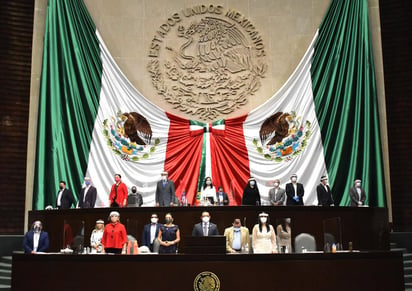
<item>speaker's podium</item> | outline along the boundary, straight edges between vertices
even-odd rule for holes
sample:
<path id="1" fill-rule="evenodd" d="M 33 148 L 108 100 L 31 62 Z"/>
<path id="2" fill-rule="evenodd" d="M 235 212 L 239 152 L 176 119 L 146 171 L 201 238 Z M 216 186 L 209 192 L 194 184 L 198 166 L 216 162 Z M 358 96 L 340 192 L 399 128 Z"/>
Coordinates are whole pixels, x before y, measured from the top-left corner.
<path id="1" fill-rule="evenodd" d="M 189 254 L 226 254 L 226 237 L 222 235 L 218 235 L 216 236 L 184 236 L 184 253 Z"/>

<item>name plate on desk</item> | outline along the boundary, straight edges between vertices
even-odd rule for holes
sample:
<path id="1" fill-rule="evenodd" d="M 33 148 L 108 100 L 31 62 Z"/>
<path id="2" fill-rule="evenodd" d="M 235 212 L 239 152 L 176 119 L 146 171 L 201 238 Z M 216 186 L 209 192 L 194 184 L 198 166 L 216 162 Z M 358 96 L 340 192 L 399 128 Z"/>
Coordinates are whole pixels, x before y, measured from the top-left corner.
<path id="1" fill-rule="evenodd" d="M 201 237 L 197 236 L 183 236 L 184 242 L 184 248 L 183 253 L 192 254 L 226 254 L 226 237 L 222 235 L 217 236 L 205 236 Z"/>

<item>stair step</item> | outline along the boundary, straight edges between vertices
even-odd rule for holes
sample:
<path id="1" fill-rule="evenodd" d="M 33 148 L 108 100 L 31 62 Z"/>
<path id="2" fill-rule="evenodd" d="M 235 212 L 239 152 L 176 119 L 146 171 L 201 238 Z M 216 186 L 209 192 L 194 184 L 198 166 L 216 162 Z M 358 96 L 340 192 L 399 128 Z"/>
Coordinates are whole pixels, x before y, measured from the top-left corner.
<path id="1" fill-rule="evenodd" d="M 404 274 L 407 275 L 412 275 L 412 267 L 404 267 Z"/>
<path id="2" fill-rule="evenodd" d="M 0 276 L 0 284 L 5 285 L 11 285 L 11 277 L 8 277 Z"/>
<path id="3" fill-rule="evenodd" d="M 2 256 L 1 258 L 0 256 L 0 260 L 6 262 L 11 262 L 12 260 L 12 256 Z"/>
<path id="4" fill-rule="evenodd" d="M 412 260 L 404 260 L 403 263 L 404 267 L 412 267 Z"/>
<path id="5" fill-rule="evenodd" d="M 2 291 L 11 290 L 11 285 L 4 284 L 0 284 L 0 290 Z"/>
<path id="6" fill-rule="evenodd" d="M 412 283 L 412 275 L 404 275 L 404 279 L 405 283 Z"/>
<path id="7" fill-rule="evenodd" d="M 4 269 L 11 270 L 12 266 L 11 263 L 6 263 L 0 262 L 0 269 Z"/>
<path id="8" fill-rule="evenodd" d="M 11 277 L 12 272 L 13 271 L 9 270 L 0 269 L 0 276 L 7 276 Z"/>
<path id="9" fill-rule="evenodd" d="M 412 260 L 412 253 L 403 253 L 403 259 L 406 260 Z"/>
<path id="10" fill-rule="evenodd" d="M 390 251 L 400 251 L 404 254 L 407 253 L 407 249 L 406 248 L 402 248 L 398 247 L 396 248 L 391 248 Z"/>

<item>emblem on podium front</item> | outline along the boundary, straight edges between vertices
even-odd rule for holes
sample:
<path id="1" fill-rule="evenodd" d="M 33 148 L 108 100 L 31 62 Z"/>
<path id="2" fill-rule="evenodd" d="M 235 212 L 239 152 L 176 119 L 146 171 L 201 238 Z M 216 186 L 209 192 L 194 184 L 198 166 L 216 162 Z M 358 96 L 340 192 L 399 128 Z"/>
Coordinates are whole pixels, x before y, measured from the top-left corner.
<path id="1" fill-rule="evenodd" d="M 194 290 L 197 291 L 216 291 L 220 290 L 220 281 L 218 277 L 213 273 L 209 271 L 206 271 L 199 273 L 196 277 L 194 281 Z"/>

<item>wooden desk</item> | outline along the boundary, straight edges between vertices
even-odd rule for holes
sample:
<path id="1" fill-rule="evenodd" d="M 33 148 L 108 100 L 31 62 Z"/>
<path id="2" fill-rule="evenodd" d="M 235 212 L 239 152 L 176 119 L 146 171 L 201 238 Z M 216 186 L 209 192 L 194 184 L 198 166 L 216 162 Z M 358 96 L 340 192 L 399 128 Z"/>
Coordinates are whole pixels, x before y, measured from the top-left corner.
<path id="1" fill-rule="evenodd" d="M 404 289 L 402 252 L 346 252 L 344 253 L 322 253 L 259 255 L 237 254 L 229 255 L 186 255 L 180 254 L 152 255 L 62 255 L 58 254 L 36 255 L 13 254 L 12 275 L 12 290 L 56 290 L 60 291 L 99 290 L 157 290 L 179 291 L 194 290 L 194 283 L 200 285 L 201 281 L 195 281 L 196 277 L 203 272 L 211 272 L 217 277 L 208 278 L 215 284 L 219 282 L 221 290 L 339 290 L 388 290 L 395 291 Z"/>
<path id="2" fill-rule="evenodd" d="M 325 207 L 309 206 L 239 206 L 215 207 L 161 207 L 123 208 L 117 209 L 121 215 L 121 222 L 127 227 L 127 232 L 137 238 L 140 243 L 144 224 L 150 223 L 150 217 L 152 213 L 157 213 L 159 217 L 159 222 L 163 222 L 165 213 L 171 212 L 174 218 L 174 222 L 179 226 L 182 237 L 191 235 L 194 224 L 200 221 L 201 212 L 207 210 L 211 215 L 211 221 L 217 224 L 221 235 L 225 228 L 231 226 L 234 218 L 240 218 L 242 222 L 246 221 L 246 225 L 250 231 L 257 222 L 258 214 L 263 211 L 270 215 L 270 223 L 275 224 L 277 219 L 290 217 L 292 221 L 292 239 L 300 233 L 305 232 L 315 236 L 318 250 L 323 250 L 323 220 L 340 216 L 342 224 L 342 237 L 343 247 L 347 249 L 349 241 L 353 242 L 353 248 L 363 250 L 389 250 L 389 240 L 388 217 L 386 208 Z M 49 233 L 50 241 L 50 251 L 58 251 L 65 246 L 64 239 L 64 221 L 71 222 L 73 235 L 79 231 L 79 225 L 84 225 L 85 245 L 88 245 L 90 235 L 97 219 L 107 219 L 112 208 L 96 208 L 94 209 L 81 209 L 29 211 L 29 222 L 39 219 L 43 221 L 44 229 Z M 178 249 L 184 249 L 184 241 L 183 239 Z"/>

